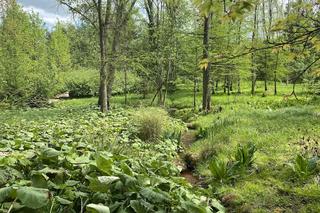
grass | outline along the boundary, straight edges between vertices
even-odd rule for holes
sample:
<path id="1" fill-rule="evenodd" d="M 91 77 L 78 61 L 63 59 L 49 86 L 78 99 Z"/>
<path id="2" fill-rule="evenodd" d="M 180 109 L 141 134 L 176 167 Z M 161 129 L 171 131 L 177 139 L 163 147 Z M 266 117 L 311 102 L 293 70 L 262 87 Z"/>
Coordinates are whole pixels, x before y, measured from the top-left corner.
<path id="1" fill-rule="evenodd" d="M 209 177 L 210 173 L 208 169 L 209 162 L 216 156 L 223 158 L 232 158 L 238 144 L 245 144 L 253 141 L 257 148 L 257 152 L 255 156 L 255 171 L 237 179 L 233 184 L 227 184 L 219 186 L 215 191 L 221 198 L 232 195 L 233 199 L 229 209 L 230 212 L 318 212 L 319 208 L 320 188 L 317 181 L 312 179 L 308 180 L 307 183 L 298 181 L 292 177 L 291 170 L 287 164 L 293 160 L 300 151 L 299 142 L 301 138 L 311 136 L 319 141 L 320 129 L 320 118 L 319 114 L 320 108 L 320 100 L 301 96 L 299 101 L 291 99 L 286 101 L 280 96 L 268 96 L 263 98 L 256 96 L 243 95 L 236 97 L 217 96 L 213 98 L 214 103 L 222 107 L 222 112 L 199 116 L 192 121 L 198 126 L 207 130 L 206 136 L 192 145 L 188 151 L 199 159 L 197 170 L 199 174 Z M 205 158 L 201 157 L 206 154 Z"/>

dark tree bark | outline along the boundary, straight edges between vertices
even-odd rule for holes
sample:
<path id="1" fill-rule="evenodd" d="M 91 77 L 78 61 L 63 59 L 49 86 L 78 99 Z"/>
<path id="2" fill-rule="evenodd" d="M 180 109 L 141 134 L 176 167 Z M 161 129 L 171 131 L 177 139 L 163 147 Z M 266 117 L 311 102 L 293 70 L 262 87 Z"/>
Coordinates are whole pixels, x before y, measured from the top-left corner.
<path id="1" fill-rule="evenodd" d="M 210 76 L 211 64 L 209 61 L 209 43 L 210 23 L 212 14 L 209 14 L 207 18 L 206 16 L 204 19 L 204 28 L 203 47 L 204 45 L 203 54 L 203 59 L 207 59 L 208 60 L 208 64 L 203 70 L 203 90 L 202 107 L 203 111 L 207 112 L 210 111 L 211 107 L 211 101 L 210 82 Z"/>
<path id="2" fill-rule="evenodd" d="M 279 52 L 277 52 L 276 58 L 276 62 L 274 72 L 274 95 L 277 95 L 277 72 L 278 66 L 279 56 Z"/>
<path id="3" fill-rule="evenodd" d="M 251 56 L 251 94 L 253 95 L 255 94 L 256 80 L 256 74 L 254 64 L 254 53 L 252 53 Z M 256 34 L 257 26 L 257 11 L 258 7 L 256 4 L 254 14 L 254 21 L 253 25 L 254 27 L 252 34 L 252 47 L 254 47 L 255 38 Z"/>

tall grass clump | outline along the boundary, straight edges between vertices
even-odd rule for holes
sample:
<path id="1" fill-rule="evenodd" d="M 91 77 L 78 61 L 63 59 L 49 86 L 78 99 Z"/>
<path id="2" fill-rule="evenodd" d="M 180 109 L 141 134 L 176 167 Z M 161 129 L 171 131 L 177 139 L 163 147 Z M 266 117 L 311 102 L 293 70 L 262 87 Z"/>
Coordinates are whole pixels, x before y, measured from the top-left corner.
<path id="1" fill-rule="evenodd" d="M 150 142 L 154 142 L 160 139 L 164 131 L 165 127 L 169 121 L 169 118 L 167 113 L 165 110 L 157 108 L 144 108 L 139 110 L 135 113 L 135 117 L 134 120 L 136 125 L 138 129 L 138 136 L 141 140 Z"/>

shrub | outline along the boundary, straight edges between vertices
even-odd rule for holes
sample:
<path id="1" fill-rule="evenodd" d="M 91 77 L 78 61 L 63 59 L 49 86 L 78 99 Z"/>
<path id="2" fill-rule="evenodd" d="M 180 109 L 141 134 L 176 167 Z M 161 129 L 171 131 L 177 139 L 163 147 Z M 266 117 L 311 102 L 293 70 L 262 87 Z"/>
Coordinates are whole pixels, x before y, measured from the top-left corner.
<path id="1" fill-rule="evenodd" d="M 69 82 L 67 83 L 67 87 L 69 92 L 70 98 L 84 98 L 91 97 L 95 94 L 92 93 L 94 93 L 90 84 L 86 81 L 82 81 L 80 82 Z"/>
<path id="2" fill-rule="evenodd" d="M 138 136 L 141 140 L 146 141 L 155 141 L 161 138 L 162 134 L 164 131 L 164 127 L 168 121 L 168 115 L 164 110 L 155 108 L 145 108 L 147 109 L 142 109 L 137 112 L 136 114 L 135 121 L 138 128 Z"/>

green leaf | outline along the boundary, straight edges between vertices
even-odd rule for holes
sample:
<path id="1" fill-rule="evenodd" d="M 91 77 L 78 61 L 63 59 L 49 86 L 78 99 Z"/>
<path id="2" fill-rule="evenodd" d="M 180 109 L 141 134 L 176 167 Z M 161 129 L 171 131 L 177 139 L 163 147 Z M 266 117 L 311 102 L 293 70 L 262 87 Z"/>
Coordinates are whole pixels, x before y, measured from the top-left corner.
<path id="1" fill-rule="evenodd" d="M 58 202 L 63 205 L 69 205 L 73 203 L 74 202 L 65 199 L 58 196 L 55 197 Z"/>
<path id="2" fill-rule="evenodd" d="M 168 202 L 170 201 L 169 197 L 166 193 L 162 192 L 157 192 L 149 188 L 146 188 L 140 191 L 141 195 L 142 195 L 147 199 L 153 202 L 157 203 Z"/>
<path id="3" fill-rule="evenodd" d="M 42 207 L 46 206 L 49 200 L 49 191 L 45 189 L 41 189 L 30 187 L 22 187 L 17 190 L 17 197 L 22 203 L 24 205 L 29 208 L 36 209 L 42 208 Z"/>
<path id="4" fill-rule="evenodd" d="M 42 153 L 42 158 L 48 160 L 57 160 L 60 153 L 60 152 L 52 148 L 46 148 Z"/>
<path id="5" fill-rule="evenodd" d="M 211 205 L 219 211 L 216 213 L 225 213 L 226 211 L 224 206 L 222 205 L 221 204 L 218 200 L 214 199 L 211 201 Z"/>
<path id="6" fill-rule="evenodd" d="M 111 157 L 102 155 L 99 155 L 96 160 L 97 168 L 101 171 L 109 175 L 111 175 L 113 166 L 113 159 Z"/>
<path id="7" fill-rule="evenodd" d="M 131 200 L 130 203 L 131 208 L 137 213 L 145 213 L 150 212 L 150 209 L 145 205 L 143 205 L 143 203 L 137 200 Z"/>
<path id="8" fill-rule="evenodd" d="M 189 201 L 186 201 L 181 204 L 182 206 L 187 212 L 192 213 L 207 213 L 208 211 L 208 209 L 202 206 L 201 206 Z"/>
<path id="9" fill-rule="evenodd" d="M 108 192 L 110 187 L 110 184 L 118 180 L 119 180 L 119 178 L 114 176 L 99 176 L 98 178 L 94 178 L 87 176 L 87 178 L 90 182 L 90 186 L 89 184 L 90 189 L 96 192 Z"/>
<path id="10" fill-rule="evenodd" d="M 87 210 L 92 213 L 110 213 L 109 207 L 105 206 L 101 204 L 90 204 L 86 206 Z"/>
<path id="11" fill-rule="evenodd" d="M 0 203 L 4 202 L 11 194 L 12 193 L 14 189 L 11 187 L 4 187 L 6 188 L 1 188 L 0 191 Z"/>

